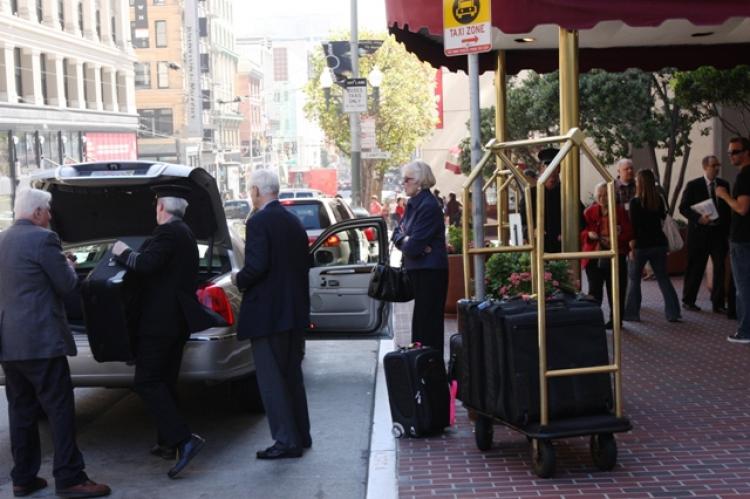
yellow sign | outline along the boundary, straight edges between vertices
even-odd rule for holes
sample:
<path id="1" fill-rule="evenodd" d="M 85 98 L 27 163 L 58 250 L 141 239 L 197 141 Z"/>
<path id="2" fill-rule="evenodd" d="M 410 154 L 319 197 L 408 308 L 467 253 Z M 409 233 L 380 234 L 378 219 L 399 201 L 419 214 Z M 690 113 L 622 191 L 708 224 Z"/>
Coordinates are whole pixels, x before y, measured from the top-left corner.
<path id="1" fill-rule="evenodd" d="M 446 55 L 451 56 L 490 51 L 492 47 L 491 0 L 443 0 L 444 50 Z"/>

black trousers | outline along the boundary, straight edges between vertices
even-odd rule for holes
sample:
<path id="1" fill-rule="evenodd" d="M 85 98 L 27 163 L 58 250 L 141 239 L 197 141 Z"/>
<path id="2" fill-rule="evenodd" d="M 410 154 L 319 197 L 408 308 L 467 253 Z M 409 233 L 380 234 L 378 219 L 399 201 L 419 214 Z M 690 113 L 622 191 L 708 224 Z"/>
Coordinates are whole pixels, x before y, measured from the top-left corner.
<path id="1" fill-rule="evenodd" d="M 713 307 L 724 307 L 725 303 L 724 279 L 725 273 L 725 261 L 728 250 L 728 241 L 726 236 L 717 225 L 697 228 L 691 227 L 687 237 L 688 259 L 683 288 L 682 301 L 689 304 L 695 304 L 702 281 L 709 255 L 713 264 L 713 284 L 711 294 L 711 300 Z"/>
<path id="2" fill-rule="evenodd" d="M 84 461 L 75 441 L 75 412 L 73 391 L 67 358 L 63 356 L 50 359 L 43 359 L 1 362 L 5 372 L 12 454 L 14 461 L 11 477 L 14 485 L 28 485 L 37 476 L 41 462 L 41 453 L 38 420 L 42 412 L 46 413 L 51 430 L 54 450 L 53 475 L 58 489 L 74 486 L 88 479 L 84 469 Z"/>
<path id="3" fill-rule="evenodd" d="M 297 448 L 311 444 L 310 425 L 306 393 L 301 365 L 304 352 L 304 331 L 287 331 L 251 339 L 253 356 L 255 362 L 257 382 L 266 413 L 272 437 L 277 444 L 285 448 Z"/>
<path id="4" fill-rule="evenodd" d="M 176 398 L 176 385 L 182 358 L 182 354 L 186 339 L 182 337 L 141 336 L 137 338 L 134 384 L 134 389 L 143 400 L 157 427 L 157 442 L 161 445 L 174 446 L 188 439 L 191 435 L 189 427 L 177 409 Z"/>
<path id="5" fill-rule="evenodd" d="M 609 320 L 612 320 L 613 295 L 612 288 L 611 270 L 608 264 L 601 266 L 598 259 L 592 259 L 587 263 L 586 272 L 589 288 L 588 294 L 592 296 L 600 305 L 603 301 L 603 289 L 605 286 L 610 310 Z M 627 279 L 628 267 L 627 260 L 625 255 L 618 255 L 618 262 L 619 292 L 620 317 L 622 318 L 627 288 Z"/>
<path id="6" fill-rule="evenodd" d="M 448 269 L 419 269 L 407 271 L 413 286 L 415 295 L 413 312 L 411 341 L 435 348 L 443 354 L 444 350 L 444 309 L 448 285 Z"/>

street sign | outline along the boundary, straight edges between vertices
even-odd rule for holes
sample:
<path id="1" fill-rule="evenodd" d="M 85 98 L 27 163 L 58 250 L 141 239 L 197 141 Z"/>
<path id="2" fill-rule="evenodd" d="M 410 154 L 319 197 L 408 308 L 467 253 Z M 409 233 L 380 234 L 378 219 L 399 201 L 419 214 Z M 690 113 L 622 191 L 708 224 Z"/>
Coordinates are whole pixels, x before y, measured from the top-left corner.
<path id="1" fill-rule="evenodd" d="M 367 111 L 367 82 L 366 78 L 349 78 L 344 81 L 344 89 L 343 110 L 347 113 L 358 113 Z"/>
<path id="2" fill-rule="evenodd" d="M 491 0 L 443 0 L 444 51 L 447 56 L 453 56 L 490 51 L 492 47 Z"/>
<path id="3" fill-rule="evenodd" d="M 360 141 L 361 149 L 377 149 L 375 119 L 371 117 L 363 117 L 361 120 L 361 134 Z"/>
<path id="4" fill-rule="evenodd" d="M 388 159 L 391 157 L 391 153 L 387 151 L 376 150 L 370 151 L 364 151 L 360 154 L 362 159 Z"/>

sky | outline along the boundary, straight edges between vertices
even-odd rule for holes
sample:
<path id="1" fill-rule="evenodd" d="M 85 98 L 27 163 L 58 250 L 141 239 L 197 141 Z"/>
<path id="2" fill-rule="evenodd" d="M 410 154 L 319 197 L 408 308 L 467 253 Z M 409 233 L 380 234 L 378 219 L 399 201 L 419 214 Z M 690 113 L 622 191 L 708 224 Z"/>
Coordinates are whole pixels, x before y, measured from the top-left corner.
<path id="1" fill-rule="evenodd" d="M 350 0 L 234 0 L 235 28 L 237 36 L 256 36 L 260 35 L 276 37 L 324 37 L 331 32 L 348 31 L 350 26 Z M 360 30 L 379 31 L 387 31 L 385 16 L 385 0 L 358 0 L 358 26 Z"/>

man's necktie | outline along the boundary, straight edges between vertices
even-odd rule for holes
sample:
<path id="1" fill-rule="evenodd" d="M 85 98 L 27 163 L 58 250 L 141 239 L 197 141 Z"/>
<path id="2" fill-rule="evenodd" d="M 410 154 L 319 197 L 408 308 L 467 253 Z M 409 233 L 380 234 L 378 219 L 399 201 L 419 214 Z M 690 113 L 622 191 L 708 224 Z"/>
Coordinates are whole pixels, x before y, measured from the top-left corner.
<path id="1" fill-rule="evenodd" d="M 714 204 L 718 207 L 716 198 L 715 189 L 715 181 L 711 181 L 709 184 L 709 191 L 710 197 Z"/>

